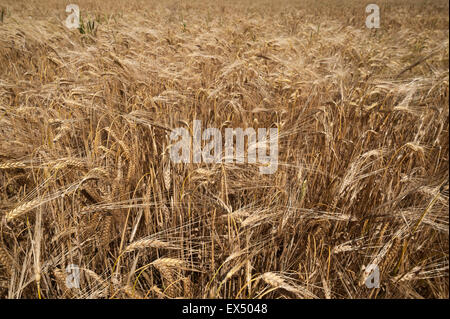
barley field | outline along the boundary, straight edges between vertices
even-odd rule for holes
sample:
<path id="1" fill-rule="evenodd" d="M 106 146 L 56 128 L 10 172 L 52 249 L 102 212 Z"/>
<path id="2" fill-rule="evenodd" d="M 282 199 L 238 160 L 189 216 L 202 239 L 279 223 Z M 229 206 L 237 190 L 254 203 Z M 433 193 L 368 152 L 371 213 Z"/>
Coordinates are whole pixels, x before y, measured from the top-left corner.
<path id="1" fill-rule="evenodd" d="M 372 1 L 380 7 L 380 28 L 366 28 L 366 6 L 372 2 L 327 0 L 184 1 L 0 0 L 0 298 L 293 298 L 449 298 L 449 214 L 448 209 L 449 131 L 449 1 Z M 192 131 L 193 120 L 201 120 L 203 127 L 228 128 L 278 128 L 278 167 L 274 174 L 260 174 L 260 163 L 173 163 L 169 155 L 172 144 L 170 131 L 182 127 Z M 82 16 L 79 29 L 66 28 L 67 4 L 78 4 Z M 371 279 L 379 269 L 379 285 L 370 288 Z M 78 286 L 71 284 L 79 274 Z"/>

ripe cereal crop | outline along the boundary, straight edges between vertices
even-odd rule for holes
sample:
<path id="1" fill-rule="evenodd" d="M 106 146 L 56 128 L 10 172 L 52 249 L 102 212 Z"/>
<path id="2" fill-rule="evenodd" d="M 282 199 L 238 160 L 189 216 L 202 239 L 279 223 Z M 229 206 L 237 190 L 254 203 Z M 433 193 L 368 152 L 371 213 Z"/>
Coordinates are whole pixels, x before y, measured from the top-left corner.
<path id="1" fill-rule="evenodd" d="M 0 298 L 139 298 L 328 298 L 449 298 L 449 216 L 448 212 L 449 122 L 449 1 L 375 1 L 380 9 L 380 28 L 367 28 L 366 2 L 329 0 L 140 1 L 49 0 L 37 1 L 0 0 Z M 261 174 L 262 161 L 175 162 L 171 156 L 175 141 L 169 136 L 178 127 L 195 137 L 194 120 L 223 134 L 227 128 L 277 129 L 277 167 L 271 174 Z M 68 29 L 66 6 L 72 2 L 80 8 L 80 27 Z M 68 265 L 76 265 L 79 276 L 76 286 L 67 286 Z M 375 267 L 378 272 L 377 288 L 366 285 Z M 248 137 L 244 140 L 248 155 L 254 146 Z"/>

